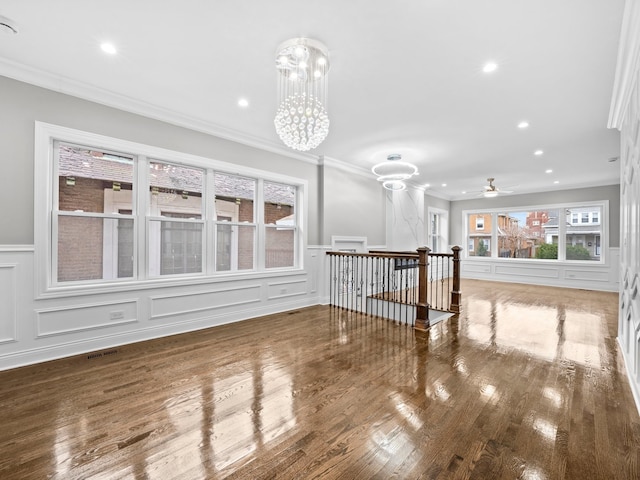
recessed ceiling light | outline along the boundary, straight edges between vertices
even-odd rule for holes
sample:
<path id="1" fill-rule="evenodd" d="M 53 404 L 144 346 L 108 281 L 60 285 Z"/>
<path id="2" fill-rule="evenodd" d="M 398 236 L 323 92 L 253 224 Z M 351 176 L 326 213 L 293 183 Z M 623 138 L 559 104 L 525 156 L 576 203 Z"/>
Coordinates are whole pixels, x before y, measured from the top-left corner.
<path id="1" fill-rule="evenodd" d="M 553 182 L 555 183 L 553 184 L 557 184 L 561 183 L 557 180 Z"/>
<path id="2" fill-rule="evenodd" d="M 553 171 L 552 169 L 548 169 L 544 171 L 546 172 L 545 173 L 549 174 L 553 172 Z"/>
<path id="3" fill-rule="evenodd" d="M 526 121 L 522 121 L 516 126 L 520 129 L 524 129 L 528 127 L 529 127 L 529 123 Z"/>
<path id="4" fill-rule="evenodd" d="M 468 193 L 465 191 L 460 192 L 463 194 L 464 194 Z"/>
<path id="5" fill-rule="evenodd" d="M 240 98 L 238 101 L 238 106 L 245 108 L 249 106 L 249 103 L 247 99 L 245 98 Z"/>
<path id="6" fill-rule="evenodd" d="M 447 185 L 448 184 L 444 183 L 443 182 L 442 187 L 446 187 Z"/>
<path id="7" fill-rule="evenodd" d="M 489 73 L 494 72 L 497 68 L 497 64 L 493 62 L 487 62 L 483 67 L 483 72 L 485 73 Z"/>
<path id="8" fill-rule="evenodd" d="M 534 155 L 538 156 L 543 155 L 544 151 L 539 149 L 534 152 Z"/>
<path id="9" fill-rule="evenodd" d="M 101 48 L 103 52 L 112 55 L 116 55 L 117 51 L 114 45 L 110 43 L 106 42 L 101 44 Z"/>

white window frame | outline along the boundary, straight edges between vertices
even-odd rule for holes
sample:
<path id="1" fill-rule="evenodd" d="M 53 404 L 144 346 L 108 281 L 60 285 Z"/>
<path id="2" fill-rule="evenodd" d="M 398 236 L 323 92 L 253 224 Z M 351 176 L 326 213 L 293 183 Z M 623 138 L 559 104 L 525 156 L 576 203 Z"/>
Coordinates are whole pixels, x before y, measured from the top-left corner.
<path id="1" fill-rule="evenodd" d="M 558 244 L 558 259 L 539 259 L 531 258 L 523 259 L 498 257 L 498 249 L 492 250 L 490 257 L 478 257 L 465 252 L 465 257 L 472 260 L 487 261 L 525 262 L 558 263 L 574 265 L 578 264 L 587 265 L 608 265 L 607 255 L 609 244 L 609 200 L 596 200 L 584 202 L 570 202 L 559 204 L 524 206 L 515 206 L 492 209 L 475 209 L 462 211 L 462 224 L 464 228 L 463 233 L 468 242 L 470 238 L 469 218 L 473 215 L 491 215 L 493 225 L 498 225 L 497 218 L 499 214 L 508 214 L 512 212 L 519 212 L 549 210 L 557 210 L 559 214 L 558 225 L 558 232 L 551 237 L 547 234 L 546 241 L 550 243 L 553 238 Z M 566 217 L 563 213 L 568 209 L 595 206 L 600 207 L 600 251 L 599 260 L 566 260 L 566 239 L 567 233 Z M 498 235 L 498 229 L 492 229 L 492 244 L 497 245 Z M 580 222 L 582 212 L 573 212 L 579 214 L 578 218 Z"/>
<path id="2" fill-rule="evenodd" d="M 262 234 L 261 236 L 263 244 L 262 251 L 266 251 L 266 235 L 268 230 L 271 229 L 283 231 L 294 231 L 294 253 L 298 248 L 299 237 L 296 233 L 298 230 L 298 217 L 296 212 L 298 207 L 297 201 L 294 201 L 294 212 L 295 218 L 292 225 L 267 224 L 264 219 L 265 215 L 264 206 L 265 206 L 264 195 L 261 195 L 262 200 L 259 206 L 259 214 L 262 221 Z M 265 264 L 266 254 L 259 259 L 261 268 L 270 271 L 276 271 L 292 267 L 271 267 L 267 268 Z M 264 187 L 264 180 L 260 180 L 258 187 L 259 191 L 262 192 Z M 280 182 L 274 182 L 269 180 L 270 183 L 282 183 Z M 296 261 L 294 257 L 294 265 Z"/>
<path id="3" fill-rule="evenodd" d="M 436 232 L 437 242 L 437 247 L 438 247 L 434 253 L 451 253 L 447 251 L 449 243 L 448 236 L 449 225 L 448 222 L 448 212 L 449 211 L 433 207 L 428 207 L 427 212 L 428 223 L 427 228 L 427 241 L 430 248 L 432 247 L 434 234 L 431 230 L 432 222 L 432 217 L 436 216 L 438 219 L 438 232 Z"/>
<path id="4" fill-rule="evenodd" d="M 60 297 L 116 291 L 128 291 L 137 287 L 144 288 L 159 281 L 164 286 L 176 286 L 207 282 L 227 281 L 231 275 L 243 278 L 277 276 L 281 269 L 276 272 L 264 268 L 264 239 L 258 227 L 256 243 L 257 269 L 251 271 L 215 272 L 214 257 L 215 247 L 214 202 L 205 201 L 205 195 L 213 196 L 213 170 L 284 184 L 296 186 L 296 228 L 294 267 L 285 268 L 289 271 L 300 271 L 304 269 L 303 257 L 306 246 L 307 190 L 308 182 L 303 179 L 180 152 L 46 123 L 35 121 L 34 190 L 34 235 L 36 279 L 36 298 Z M 56 141 L 111 151 L 121 152 L 137 157 L 134 197 L 135 210 L 134 235 L 138 240 L 134 248 L 134 279 L 127 278 L 123 279 L 71 282 L 57 282 L 57 267 L 53 248 L 58 242 L 52 212 L 58 206 L 53 194 L 57 192 L 58 175 L 55 170 L 54 147 Z M 148 220 L 143 222 L 148 204 L 148 193 L 138 186 L 148 184 L 148 162 L 152 160 L 205 169 L 206 175 L 203 197 L 204 206 L 202 215 L 205 220 L 203 250 L 203 273 L 154 277 L 148 274 Z M 112 218 L 129 218 L 121 215 L 96 214 Z M 255 199 L 259 210 L 262 195 Z"/>
<path id="5" fill-rule="evenodd" d="M 117 231 L 115 222 L 110 222 L 103 231 L 103 276 L 107 278 L 115 278 L 117 275 L 118 261 L 118 252 Z M 129 209 L 133 210 L 133 198 L 131 190 L 122 190 L 118 191 L 110 190 L 104 190 L 104 210 L 115 213 L 122 209 Z M 133 265 L 134 277 L 136 273 L 136 244 L 134 241 L 134 252 Z M 135 229 L 135 219 L 133 228 Z"/>
<path id="6" fill-rule="evenodd" d="M 216 226 L 222 224 L 231 226 L 231 233 L 232 237 L 231 244 L 230 271 L 237 271 L 238 267 L 238 232 L 239 206 L 236 204 L 225 200 L 215 199 L 215 209 L 216 215 L 215 222 Z M 232 218 L 228 222 L 219 220 L 217 216 L 222 216 Z M 256 226 L 252 222 L 249 226 Z M 254 252 L 254 264 L 255 262 L 255 250 Z M 214 255 L 217 250 L 218 249 L 214 249 Z M 254 242 L 254 251 L 255 249 L 255 240 Z"/>

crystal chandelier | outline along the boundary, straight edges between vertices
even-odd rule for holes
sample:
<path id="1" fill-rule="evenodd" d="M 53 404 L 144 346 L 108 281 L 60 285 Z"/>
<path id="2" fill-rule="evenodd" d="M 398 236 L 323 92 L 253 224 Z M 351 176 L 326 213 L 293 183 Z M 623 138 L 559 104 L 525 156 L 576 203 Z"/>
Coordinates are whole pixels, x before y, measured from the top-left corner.
<path id="1" fill-rule="evenodd" d="M 329 119 L 326 111 L 327 89 L 327 75 L 329 68 L 328 51 L 322 43 L 308 38 L 294 38 L 285 42 L 278 47 L 276 55 L 276 67 L 278 71 L 278 107 L 274 122 L 276 131 L 283 143 L 294 150 L 305 151 L 315 148 L 326 138 L 329 128 Z"/>
<path id="2" fill-rule="evenodd" d="M 385 162 L 382 162 L 372 167 L 372 172 L 378 177 L 377 180 L 383 183 L 383 188 L 394 191 L 400 191 L 406 189 L 405 181 L 413 176 L 418 174 L 418 170 L 416 166 L 410 163 L 401 161 L 401 154 L 389 154 Z"/>

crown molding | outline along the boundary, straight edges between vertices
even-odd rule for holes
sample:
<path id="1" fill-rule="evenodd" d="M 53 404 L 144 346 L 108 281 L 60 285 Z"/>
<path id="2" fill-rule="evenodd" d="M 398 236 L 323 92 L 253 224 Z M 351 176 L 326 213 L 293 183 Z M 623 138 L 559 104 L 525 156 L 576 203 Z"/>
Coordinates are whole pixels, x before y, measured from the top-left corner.
<path id="1" fill-rule="evenodd" d="M 608 123 L 609 128 L 621 129 L 624 119 L 634 88 L 638 88 L 637 84 L 640 80 L 640 2 L 633 0 L 626 0 L 618 49 L 616 70 Z"/>
<path id="2" fill-rule="evenodd" d="M 347 162 L 329 157 L 325 155 L 321 155 L 319 158 L 319 164 L 328 166 L 332 167 L 354 174 L 369 178 L 375 180 L 375 177 L 371 171 L 365 168 L 347 163 Z"/>
<path id="3" fill-rule="evenodd" d="M 232 129 L 201 119 L 182 114 L 174 110 L 168 109 L 65 77 L 54 74 L 6 59 L 0 58 L 0 74 L 9 78 L 57 92 L 163 122 L 273 153 L 316 165 L 320 163 L 317 155 L 292 151 L 281 144 Z"/>

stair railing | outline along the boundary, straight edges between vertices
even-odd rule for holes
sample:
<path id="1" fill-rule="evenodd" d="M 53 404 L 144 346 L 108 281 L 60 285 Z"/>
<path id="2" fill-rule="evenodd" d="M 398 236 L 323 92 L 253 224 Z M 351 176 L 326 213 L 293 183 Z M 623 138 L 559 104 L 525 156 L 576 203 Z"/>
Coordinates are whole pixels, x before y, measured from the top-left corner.
<path id="1" fill-rule="evenodd" d="M 423 247 L 414 252 L 371 251 L 367 253 L 337 252 L 329 252 L 330 304 L 345 309 L 388 318 L 403 323 L 412 325 L 417 329 L 425 329 L 429 327 L 429 309 L 456 313 L 460 313 L 460 273 L 459 264 L 461 247 L 452 247 L 452 253 L 430 253 L 429 247 Z"/>

